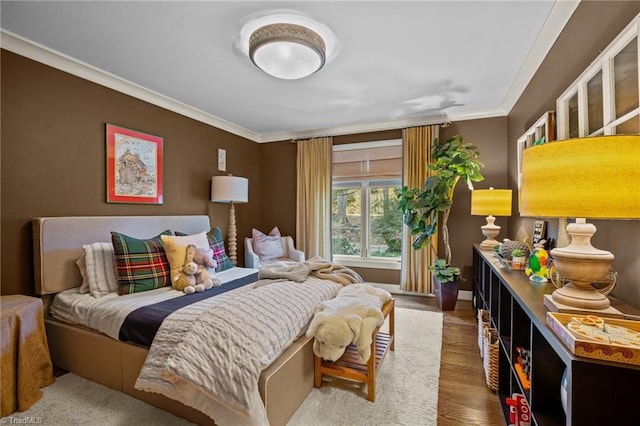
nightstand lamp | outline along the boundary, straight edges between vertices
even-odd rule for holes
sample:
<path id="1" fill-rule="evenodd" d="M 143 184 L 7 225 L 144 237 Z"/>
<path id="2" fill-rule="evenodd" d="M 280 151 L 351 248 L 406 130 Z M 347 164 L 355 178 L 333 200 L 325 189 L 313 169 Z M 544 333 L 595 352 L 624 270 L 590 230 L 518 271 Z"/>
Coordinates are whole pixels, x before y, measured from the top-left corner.
<path id="1" fill-rule="evenodd" d="M 211 190 L 211 201 L 221 203 L 229 203 L 230 207 L 228 241 L 228 255 L 234 266 L 237 265 L 237 236 L 235 210 L 234 203 L 244 203 L 248 202 L 248 178 L 229 175 L 227 176 L 216 176 L 212 177 Z"/>
<path id="2" fill-rule="evenodd" d="M 596 290 L 592 284 L 602 278 L 609 272 L 614 256 L 610 252 L 593 248 L 590 239 L 596 231 L 595 225 L 586 222 L 586 218 L 609 219 L 640 219 L 640 136 L 599 136 L 552 142 L 529 148 L 523 151 L 522 180 L 519 209 L 522 216 L 539 217 L 574 217 L 577 221 L 568 225 L 567 230 L 572 240 L 568 246 L 551 250 L 550 254 L 557 271 L 570 282 L 552 293 L 552 297 L 546 296 L 545 305 L 550 309 L 561 312 L 565 306 L 570 309 L 595 310 L 612 309 L 608 298 Z"/>
<path id="3" fill-rule="evenodd" d="M 471 214 L 474 215 L 486 216 L 487 224 L 481 227 L 483 235 L 487 238 L 480 244 L 481 248 L 487 249 L 500 244 L 496 239 L 500 231 L 501 227 L 495 224 L 496 216 L 511 216 L 512 206 L 512 191 L 504 189 L 495 189 L 491 187 L 485 190 L 476 189 L 471 192 Z"/>

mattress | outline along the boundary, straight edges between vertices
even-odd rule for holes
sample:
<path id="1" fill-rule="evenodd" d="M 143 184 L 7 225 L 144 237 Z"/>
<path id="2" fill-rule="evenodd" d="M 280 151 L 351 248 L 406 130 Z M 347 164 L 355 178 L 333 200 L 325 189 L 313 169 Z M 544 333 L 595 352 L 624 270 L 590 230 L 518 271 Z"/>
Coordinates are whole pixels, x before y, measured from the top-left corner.
<path id="1" fill-rule="evenodd" d="M 140 308 L 186 296 L 183 292 L 175 290 L 171 287 L 165 287 L 143 292 L 124 295 L 119 295 L 115 293 L 111 293 L 99 298 L 95 298 L 89 293 L 81 294 L 78 287 L 57 293 L 51 306 L 50 313 L 54 318 L 68 323 L 82 325 L 100 332 L 119 341 L 122 325 L 130 314 Z M 258 273 L 258 269 L 235 267 L 215 274 L 222 283 L 221 288 Z"/>

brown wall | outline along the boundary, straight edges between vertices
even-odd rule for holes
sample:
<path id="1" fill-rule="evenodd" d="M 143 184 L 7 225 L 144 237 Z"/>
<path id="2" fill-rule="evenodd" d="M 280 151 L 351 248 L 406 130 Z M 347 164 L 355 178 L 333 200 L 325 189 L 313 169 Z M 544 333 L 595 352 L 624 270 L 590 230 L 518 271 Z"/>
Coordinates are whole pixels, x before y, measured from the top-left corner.
<path id="1" fill-rule="evenodd" d="M 1 294 L 34 294 L 31 218 L 41 216 L 209 214 L 212 223 L 226 230 L 228 222 L 228 205 L 210 203 L 210 177 L 217 174 L 217 148 L 225 148 L 227 152 L 227 171 L 234 174 L 249 177 L 249 203 L 237 205 L 238 238 L 248 235 L 253 224 L 260 220 L 259 145 L 248 140 L 33 61 L 2 49 L 1 58 L 2 109 L 1 150 L 1 215 Z M 164 205 L 107 204 L 105 194 L 105 125 L 106 121 L 164 137 Z M 243 262 L 243 250 L 239 249 L 239 260 Z"/>
<path id="2" fill-rule="evenodd" d="M 509 178 L 510 186 L 515 190 L 517 186 L 516 140 L 546 111 L 556 111 L 556 100 L 629 23 L 640 11 L 640 2 L 596 1 L 598 2 L 581 2 L 563 31 L 520 98 L 508 116 Z M 613 294 L 630 305 L 640 308 L 640 255 L 640 221 L 600 221 L 592 221 L 599 228 L 592 241 L 595 247 L 610 251 L 616 256 L 613 267 L 618 273 L 618 284 Z M 520 218 L 517 214 L 517 204 L 513 204 L 516 213 L 509 222 L 509 233 L 512 239 L 526 234 L 530 235 L 533 227 L 533 218 Z M 550 236 L 555 238 L 557 234 L 557 219 L 547 219 Z"/>
<path id="3" fill-rule="evenodd" d="M 440 137 L 443 141 L 452 136 L 461 135 L 466 142 L 470 142 L 477 146 L 484 166 L 482 173 L 485 179 L 480 182 L 474 183 L 474 188 L 485 189 L 492 187 L 499 189 L 507 189 L 507 121 L 506 117 L 462 121 L 453 123 L 450 127 L 441 129 Z M 472 244 L 481 242 L 485 238 L 481 231 L 481 226 L 486 223 L 485 216 L 471 216 L 471 193 L 464 181 L 460 181 L 455 188 L 452 207 L 448 223 L 450 243 L 452 254 L 452 264 L 462 268 L 464 281 L 460 288 L 467 290 L 472 290 L 471 272 L 472 262 Z M 497 217 L 496 223 L 501 229 L 498 239 L 506 237 L 508 232 L 507 226 L 508 218 Z M 443 243 L 439 243 L 439 253 L 444 257 Z"/>
<path id="4" fill-rule="evenodd" d="M 262 207 L 260 225 L 262 232 L 268 232 L 276 225 L 283 235 L 292 235 L 295 242 L 296 226 L 296 159 L 297 153 L 296 144 L 289 141 L 260 144 L 261 171 L 260 192 L 261 190 Z"/>

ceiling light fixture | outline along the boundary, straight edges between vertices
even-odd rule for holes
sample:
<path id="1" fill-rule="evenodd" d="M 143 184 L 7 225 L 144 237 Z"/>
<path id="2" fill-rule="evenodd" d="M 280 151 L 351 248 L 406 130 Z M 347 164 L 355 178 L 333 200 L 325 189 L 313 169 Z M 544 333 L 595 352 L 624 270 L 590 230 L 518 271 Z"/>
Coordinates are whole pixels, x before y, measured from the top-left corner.
<path id="1" fill-rule="evenodd" d="M 276 23 L 263 26 L 255 30 L 251 35 L 249 41 L 249 56 L 254 64 L 267 73 L 277 78 L 291 80 L 307 77 L 322 68 L 326 59 L 326 51 L 325 42 L 319 34 L 304 26 L 287 23 Z"/>

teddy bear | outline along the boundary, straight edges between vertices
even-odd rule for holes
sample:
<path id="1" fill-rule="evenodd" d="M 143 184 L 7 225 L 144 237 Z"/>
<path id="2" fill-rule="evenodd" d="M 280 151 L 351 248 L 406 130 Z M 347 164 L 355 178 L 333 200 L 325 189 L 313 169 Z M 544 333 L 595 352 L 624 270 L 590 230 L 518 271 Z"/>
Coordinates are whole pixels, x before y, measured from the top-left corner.
<path id="1" fill-rule="evenodd" d="M 199 290 L 200 291 L 204 290 L 204 285 L 197 287 L 196 278 L 196 273 L 198 269 L 198 265 L 193 260 L 196 249 L 194 245 L 188 245 L 186 249 L 186 253 L 184 262 L 178 273 L 178 275 L 174 277 L 173 286 L 176 290 L 183 291 L 187 294 L 192 294 Z"/>
<path id="2" fill-rule="evenodd" d="M 192 259 L 198 266 L 195 276 L 197 285 L 202 285 L 205 291 L 213 287 L 217 287 L 221 285 L 221 281 L 215 277 L 215 269 L 218 265 L 213 257 L 213 249 L 204 249 L 196 248 Z"/>
<path id="3" fill-rule="evenodd" d="M 371 347 L 373 331 L 384 323 L 384 317 L 381 309 L 383 304 L 391 300 L 391 294 L 385 290 L 373 287 L 369 284 L 352 284 L 342 288 L 335 298 L 319 304 L 307 331 L 306 336 L 315 338 L 313 348 L 315 355 L 329 361 L 335 361 L 341 357 L 349 344 L 355 344 L 358 351 L 358 362 L 365 364 L 371 355 Z"/>

